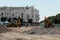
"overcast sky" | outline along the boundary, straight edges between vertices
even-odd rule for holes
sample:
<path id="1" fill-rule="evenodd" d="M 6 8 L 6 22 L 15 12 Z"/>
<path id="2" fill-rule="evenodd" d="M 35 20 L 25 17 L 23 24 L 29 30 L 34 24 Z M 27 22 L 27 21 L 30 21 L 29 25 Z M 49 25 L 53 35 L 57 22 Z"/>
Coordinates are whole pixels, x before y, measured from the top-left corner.
<path id="1" fill-rule="evenodd" d="M 43 20 L 46 15 L 47 17 L 50 16 L 57 15 L 55 14 L 60 13 L 60 0 L 0 0 L 0 6 L 27 6 L 25 5 L 32 6 L 32 4 L 35 8 L 39 10 L 40 18 L 40 20 Z"/>

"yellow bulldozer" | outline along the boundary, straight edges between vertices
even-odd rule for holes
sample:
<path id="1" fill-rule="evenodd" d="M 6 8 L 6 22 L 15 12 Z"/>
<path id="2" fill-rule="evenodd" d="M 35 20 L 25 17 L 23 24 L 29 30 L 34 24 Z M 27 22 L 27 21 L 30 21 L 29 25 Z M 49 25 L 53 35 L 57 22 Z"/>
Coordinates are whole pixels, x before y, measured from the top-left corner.
<path id="1" fill-rule="evenodd" d="M 17 20 L 17 27 L 21 27 L 21 25 L 20 16 Z"/>

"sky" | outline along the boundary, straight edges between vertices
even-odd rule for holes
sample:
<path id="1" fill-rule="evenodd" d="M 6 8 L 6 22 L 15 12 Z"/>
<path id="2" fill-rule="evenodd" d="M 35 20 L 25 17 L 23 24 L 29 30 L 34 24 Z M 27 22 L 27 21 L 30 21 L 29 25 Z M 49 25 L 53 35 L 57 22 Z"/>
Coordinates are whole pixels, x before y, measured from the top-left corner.
<path id="1" fill-rule="evenodd" d="M 46 17 L 53 16 L 59 13 L 60 13 L 60 0 L 0 0 L 0 6 L 15 6 L 24 7 L 28 5 L 29 6 L 35 6 L 33 7 L 39 10 L 40 17 L 40 21 L 44 20 L 45 15 Z"/>

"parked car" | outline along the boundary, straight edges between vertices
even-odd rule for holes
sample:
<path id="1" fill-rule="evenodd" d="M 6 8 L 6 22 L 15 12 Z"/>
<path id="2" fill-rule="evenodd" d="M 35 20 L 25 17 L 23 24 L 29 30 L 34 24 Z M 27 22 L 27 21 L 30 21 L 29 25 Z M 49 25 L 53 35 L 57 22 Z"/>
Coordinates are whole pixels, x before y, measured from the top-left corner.
<path id="1" fill-rule="evenodd" d="M 6 25 L 10 22 L 7 21 L 3 21 L 5 22 L 0 22 L 1 25 Z"/>

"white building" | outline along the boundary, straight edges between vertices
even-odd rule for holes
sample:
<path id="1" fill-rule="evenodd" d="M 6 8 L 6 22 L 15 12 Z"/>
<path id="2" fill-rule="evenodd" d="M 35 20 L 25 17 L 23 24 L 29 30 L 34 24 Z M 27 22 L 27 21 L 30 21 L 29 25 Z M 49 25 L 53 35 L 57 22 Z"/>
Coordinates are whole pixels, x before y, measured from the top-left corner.
<path id="1" fill-rule="evenodd" d="M 0 18 L 3 16 L 3 17 L 12 18 L 18 18 L 19 16 L 24 19 L 22 20 L 27 22 L 27 19 L 28 17 L 32 19 L 34 23 L 35 22 L 39 22 L 39 11 L 32 6 L 31 7 L 25 6 L 27 7 L 0 7 Z M 4 15 L 2 15 L 2 14 L 3 14 Z"/>

